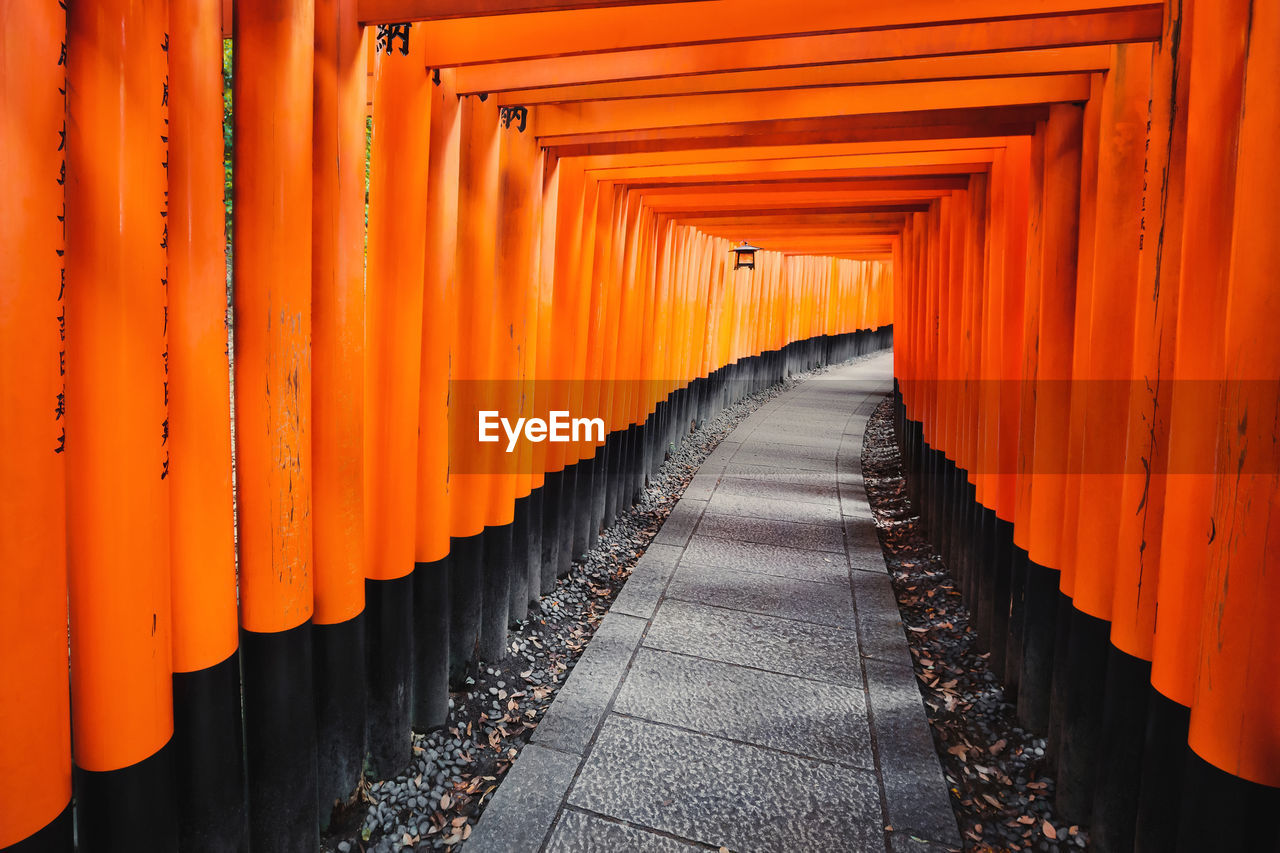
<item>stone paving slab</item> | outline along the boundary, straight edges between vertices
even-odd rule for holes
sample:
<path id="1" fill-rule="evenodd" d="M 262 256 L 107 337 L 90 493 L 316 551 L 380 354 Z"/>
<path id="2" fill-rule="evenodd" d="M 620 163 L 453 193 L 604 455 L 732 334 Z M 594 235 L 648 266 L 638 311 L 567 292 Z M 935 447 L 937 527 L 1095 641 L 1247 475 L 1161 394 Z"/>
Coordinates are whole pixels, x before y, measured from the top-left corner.
<path id="1" fill-rule="evenodd" d="M 731 462 L 719 476 L 711 479 L 711 484 L 714 489 L 715 480 L 726 477 L 751 479 L 765 483 L 785 483 L 799 485 L 817 485 L 834 488 L 840 481 L 834 469 L 799 469 L 789 466 L 782 466 L 774 459 L 771 464 L 746 464 L 736 461 Z M 711 496 L 709 492 L 707 497 L 699 499 L 706 500 Z"/>
<path id="2" fill-rule="evenodd" d="M 687 566 L 682 564 L 677 570 L 667 590 L 668 597 L 706 604 L 842 628 L 854 628 L 851 591 L 832 585 L 718 567 Z"/>
<path id="3" fill-rule="evenodd" d="M 640 640 L 646 621 L 611 611 L 604 619 L 558 695 L 531 738 L 532 743 L 562 751 L 581 755 L 586 751 Z"/>
<path id="4" fill-rule="evenodd" d="M 859 571 L 853 573 L 853 585 L 857 608 L 858 633 L 861 651 L 864 656 L 909 668 L 913 666 L 905 635 L 905 631 L 889 577 L 882 564 L 881 571 Z"/>
<path id="5" fill-rule="evenodd" d="M 733 456 L 734 463 L 728 467 L 745 466 L 783 467 L 788 469 L 825 472 L 830 470 L 835 461 L 834 454 L 811 452 L 793 446 L 784 448 L 780 446 L 768 451 L 762 449 L 753 453 L 745 447 Z"/>
<path id="6" fill-rule="evenodd" d="M 957 847 L 962 845 L 927 720 L 924 715 L 913 668 L 867 659 L 865 667 L 880 761 L 881 776 L 888 806 L 888 818 L 896 833 L 911 835 Z"/>
<path id="7" fill-rule="evenodd" d="M 636 655 L 627 678 L 613 705 L 614 712 L 808 757 L 873 770 L 865 696 L 861 689 L 732 665 L 706 659 L 642 648 Z"/>
<path id="8" fill-rule="evenodd" d="M 677 853 L 726 847 L 736 853 L 785 850 L 893 853 L 933 853 L 961 845 L 866 495 L 859 458 L 867 416 L 891 388 L 891 355 L 881 355 L 830 370 L 777 397 L 740 423 L 699 470 L 623 589 L 466 845 L 484 851 L 651 851 Z"/>
<path id="9" fill-rule="evenodd" d="M 666 598 L 644 639 L 644 647 L 674 651 L 754 668 L 824 680 L 839 684 L 863 685 L 856 633 L 790 620 L 730 610 Z"/>
<path id="10" fill-rule="evenodd" d="M 839 507 L 840 503 L 840 496 L 837 483 L 833 481 L 821 483 L 812 482 L 800 483 L 774 479 L 765 480 L 754 478 L 744 478 L 726 475 L 720 479 L 713 497 L 736 496 L 768 499 L 795 504 L 800 503 Z"/>
<path id="11" fill-rule="evenodd" d="M 768 498 L 758 495 L 744 495 L 727 492 L 724 487 L 729 480 L 721 480 L 715 493 L 707 504 L 706 511 L 719 515 L 729 515 L 748 518 L 768 519 L 801 523 L 841 526 L 842 522 L 842 513 L 835 501 L 826 503 L 800 502 L 782 499 Z"/>
<path id="12" fill-rule="evenodd" d="M 846 567 L 842 555 L 828 552 L 740 541 L 700 535 L 687 548 L 683 560 L 686 565 L 700 565 L 743 570 L 822 583 L 847 584 L 848 580 Z"/>
<path id="13" fill-rule="evenodd" d="M 875 775 L 726 740 L 611 715 L 569 794 L 568 803 L 712 846 L 725 846 L 737 853 L 786 850 L 883 851 L 884 840 Z"/>
<path id="14" fill-rule="evenodd" d="M 654 544 L 665 545 L 684 546 L 689 540 L 706 506 L 706 501 L 682 498 L 671 511 L 653 542 Z"/>
<path id="15" fill-rule="evenodd" d="M 609 608 L 611 613 L 618 613 L 646 620 L 651 619 L 662 595 L 675 569 L 676 561 L 649 560 L 647 552 L 637 563 L 622 590 Z"/>
<path id="16" fill-rule="evenodd" d="M 707 849 L 622 823 L 572 809 L 566 809 L 560 816 L 545 849 L 549 853 L 657 853 L 688 853 Z"/>
<path id="17" fill-rule="evenodd" d="M 530 743 L 522 749 L 518 760 L 512 767 L 465 846 L 472 853 L 523 853 L 538 849 L 551 826 L 574 777 L 581 758 Z"/>
<path id="18" fill-rule="evenodd" d="M 844 549 L 843 531 L 838 527 L 738 515 L 725 515 L 708 511 L 703 515 L 698 538 L 705 536 L 760 544 L 836 553 L 842 553 Z"/>

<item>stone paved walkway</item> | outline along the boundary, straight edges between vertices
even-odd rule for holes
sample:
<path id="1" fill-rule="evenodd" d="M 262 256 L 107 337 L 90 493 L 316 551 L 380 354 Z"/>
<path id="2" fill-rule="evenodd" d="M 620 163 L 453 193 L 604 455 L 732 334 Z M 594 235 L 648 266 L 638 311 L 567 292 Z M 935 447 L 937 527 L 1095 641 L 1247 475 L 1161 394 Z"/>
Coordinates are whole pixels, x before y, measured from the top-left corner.
<path id="1" fill-rule="evenodd" d="M 726 847 L 733 851 L 940 851 L 961 844 L 922 705 L 895 600 L 863 490 L 860 457 L 866 419 L 891 388 L 892 355 L 883 354 L 826 372 L 775 398 L 742 422 L 705 462 L 636 568 L 528 745 L 519 757 L 466 845 L 468 853 L 546 851 L 677 853 Z"/>

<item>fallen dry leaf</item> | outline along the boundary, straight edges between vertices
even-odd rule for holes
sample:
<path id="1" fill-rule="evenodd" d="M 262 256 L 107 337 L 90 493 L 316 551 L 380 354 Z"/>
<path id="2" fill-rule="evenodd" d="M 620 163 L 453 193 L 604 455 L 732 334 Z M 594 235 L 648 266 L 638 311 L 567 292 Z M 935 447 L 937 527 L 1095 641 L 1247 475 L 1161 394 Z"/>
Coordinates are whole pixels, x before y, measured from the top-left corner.
<path id="1" fill-rule="evenodd" d="M 1051 840 L 1056 840 L 1058 836 L 1056 830 L 1048 820 L 1044 820 L 1042 827 L 1042 830 L 1045 836 Z"/>

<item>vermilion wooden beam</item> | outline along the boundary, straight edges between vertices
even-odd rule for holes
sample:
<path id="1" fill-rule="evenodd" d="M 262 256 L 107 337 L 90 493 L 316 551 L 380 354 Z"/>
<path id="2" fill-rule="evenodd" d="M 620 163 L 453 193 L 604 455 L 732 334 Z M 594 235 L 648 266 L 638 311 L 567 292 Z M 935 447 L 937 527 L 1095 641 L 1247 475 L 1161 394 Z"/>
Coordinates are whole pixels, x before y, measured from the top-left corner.
<path id="1" fill-rule="evenodd" d="M 753 195 L 725 196 L 714 193 L 692 196 L 646 196 L 646 205 L 655 212 L 675 214 L 701 212 L 712 210 L 734 210 L 769 209 L 773 211 L 800 208 L 812 208 L 825 209 L 833 206 L 863 204 L 871 202 L 927 202 L 949 194 L 950 190 L 911 190 L 867 192 L 822 190 L 822 191 L 759 192 Z"/>
<path id="2" fill-rule="evenodd" d="M 804 216 L 809 217 L 846 217 L 867 214 L 913 213 L 927 211 L 931 198 L 913 200 L 891 199 L 877 199 L 873 197 L 819 206 L 806 207 Z M 756 217 L 794 217 L 794 210 L 786 204 L 763 202 L 753 207 L 725 208 L 714 208 L 709 206 L 703 210 L 682 212 L 678 218 L 681 223 L 699 224 L 711 220 L 750 220 Z"/>
<path id="3" fill-rule="evenodd" d="M 876 83 L 956 79 L 1060 73 L 1081 73 L 1107 70 L 1111 49 L 1107 44 L 1049 49 L 951 55 L 942 56 L 716 73 L 510 91 L 497 95 L 500 105 L 529 105 L 717 92 L 752 92 Z"/>
<path id="4" fill-rule="evenodd" d="M 786 181 L 806 182 L 812 185 L 819 185 L 825 182 L 854 178 L 891 180 L 901 178 L 939 176 L 964 176 L 983 173 L 989 170 L 990 163 L 968 163 L 944 164 L 930 166 L 886 167 L 863 170 L 848 169 L 789 172 L 744 172 L 733 174 L 658 176 L 628 179 L 612 175 L 611 180 L 621 185 L 631 187 L 658 187 L 682 185 L 707 187 L 732 181 L 750 181 L 765 185 Z"/>
<path id="5" fill-rule="evenodd" d="M 432 64 L 444 67 L 541 57 L 552 57 L 711 42 L 739 41 L 789 35 L 880 30 L 946 23 L 971 23 L 1015 19 L 1042 19 L 1056 15 L 1124 9 L 1161 9 L 1161 3 L 1126 0 L 915 0 L 909 3 L 885 3 L 881 0 L 806 0 L 801 14 L 788 5 L 769 0 L 714 0 L 676 5 L 588 9 L 429 22 L 423 30 Z M 392 7 L 390 0 L 384 0 L 376 16 L 361 10 L 361 19 L 369 24 L 411 19 L 415 0 L 403 0 Z M 1150 38 L 1159 37 L 1159 27 Z"/>
<path id="6" fill-rule="evenodd" d="M 463 18 L 474 18 L 531 13 L 575 11 L 615 7 L 694 2 L 705 2 L 709 0 L 361 0 L 359 8 L 360 19 L 366 23 L 447 20 Z"/>
<path id="7" fill-rule="evenodd" d="M 629 188 L 650 198 L 661 197 L 698 196 L 713 193 L 720 197 L 752 196 L 761 193 L 812 192 L 891 192 L 925 190 L 948 190 L 963 189 L 968 186 L 968 175 L 948 175 L 856 179 L 846 178 L 831 180 L 776 180 L 703 183 L 667 184 L 635 183 Z"/>
<path id="8" fill-rule="evenodd" d="M 683 126 L 603 133 L 583 133 L 541 141 L 561 157 L 713 149 L 737 146 L 785 146 L 845 143 L 903 142 L 913 140 L 964 138 L 1001 138 L 1030 135 L 1048 113 L 1047 105 L 1036 104 L 969 109 L 941 109 L 818 118 L 739 122 L 710 126 Z"/>
<path id="9" fill-rule="evenodd" d="M 751 94 L 690 95 L 543 106 L 539 111 L 539 135 L 544 139 L 585 134 L 735 123 L 745 120 L 778 120 L 860 115 L 899 111 L 918 111 L 1083 101 L 1089 98 L 1090 78 L 1085 73 L 972 80 L 878 84 L 855 87 L 834 87 L 773 92 L 767 98 Z"/>
<path id="10" fill-rule="evenodd" d="M 728 227 L 747 226 L 761 228 L 787 228 L 801 218 L 809 227 L 820 228 L 865 227 L 895 227 L 905 223 L 908 214 L 904 212 L 873 211 L 832 214 L 807 211 L 804 215 L 783 213 L 743 211 L 735 215 L 722 215 L 718 216 L 699 214 L 682 217 L 680 222 L 706 230 Z"/>
<path id="11" fill-rule="evenodd" d="M 574 162 L 586 170 L 595 170 L 661 166 L 677 167 L 689 164 L 715 165 L 749 160 L 754 162 L 797 161 L 815 158 L 884 154 L 918 155 L 928 152 L 947 152 L 964 149 L 983 150 L 1003 149 L 1009 140 L 1002 138 L 977 140 L 961 139 L 894 140 L 879 142 L 817 143 L 811 145 L 771 146 L 744 145 L 713 149 L 697 149 L 593 155 L 582 156 Z M 561 157 L 567 157 L 562 148 Z"/>
<path id="12" fill-rule="evenodd" d="M 764 178 L 775 175 L 791 179 L 819 177 L 872 177 L 985 171 L 993 160 L 996 149 L 963 149 L 953 151 L 819 157 L 800 157 L 791 159 L 747 160 L 694 164 L 659 165 L 588 170 L 587 174 L 598 180 L 672 182 L 680 180 L 709 181 L 750 178 Z"/>
<path id="13" fill-rule="evenodd" d="M 459 85 L 470 93 L 493 93 L 627 81 L 657 80 L 674 77 L 772 69 L 798 68 L 889 60 L 1108 44 L 1154 39 L 1160 31 L 1162 11 L 1149 3 L 1136 9 L 966 24 L 940 23 L 900 29 L 818 34 L 671 47 L 481 64 L 458 68 Z"/>

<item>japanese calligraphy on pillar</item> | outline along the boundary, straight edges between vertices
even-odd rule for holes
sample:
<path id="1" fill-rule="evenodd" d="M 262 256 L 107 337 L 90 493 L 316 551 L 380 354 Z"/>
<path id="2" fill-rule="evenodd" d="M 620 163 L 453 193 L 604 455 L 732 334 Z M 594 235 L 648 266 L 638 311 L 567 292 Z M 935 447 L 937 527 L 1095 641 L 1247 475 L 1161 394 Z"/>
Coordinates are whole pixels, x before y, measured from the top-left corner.
<path id="1" fill-rule="evenodd" d="M 1153 124 L 1151 119 L 1152 111 L 1154 105 L 1152 99 L 1149 99 L 1147 112 L 1148 118 L 1146 124 L 1146 137 L 1144 147 L 1143 174 L 1139 228 L 1139 251 L 1143 250 L 1145 242 L 1147 203 L 1149 184 L 1151 136 Z"/>
<path id="2" fill-rule="evenodd" d="M 66 431 L 65 427 L 66 407 L 65 379 L 66 371 L 66 327 L 65 292 L 67 271 L 65 258 L 66 246 L 66 201 L 65 197 L 67 128 L 66 123 L 67 90 L 66 77 L 67 41 L 65 26 L 57 64 L 61 70 L 62 82 L 59 92 L 63 102 L 63 113 L 62 126 L 59 132 L 58 149 L 60 156 L 57 183 L 62 191 L 61 212 L 58 216 L 61 234 L 60 247 L 56 249 L 59 260 L 59 288 L 57 296 L 57 319 L 59 331 L 59 374 L 61 381 L 57 392 L 55 406 L 55 422 L 58 434 L 54 448 L 54 453 L 63 453 L 66 448 Z M 64 20 L 67 12 L 66 0 L 56 0 Z"/>
<path id="3" fill-rule="evenodd" d="M 162 302 L 162 329 L 163 347 L 161 356 L 164 364 L 163 397 L 165 415 L 161 425 L 160 435 L 163 452 L 160 479 L 165 480 L 169 472 L 169 449 L 167 444 L 169 431 L 168 410 L 169 401 L 168 386 L 168 347 L 167 334 L 168 312 L 167 290 L 168 278 L 168 207 L 169 129 L 167 56 L 169 49 L 169 35 L 166 31 L 161 47 L 166 56 L 166 67 L 161 98 L 162 112 L 162 126 L 161 139 L 164 146 L 164 157 L 162 164 L 165 175 L 165 183 L 160 214 L 162 224 L 160 242 L 161 247 L 166 252 L 163 272 L 160 282 L 164 295 Z"/>
<path id="4" fill-rule="evenodd" d="M 407 56 L 409 52 L 409 38 L 411 25 L 407 23 L 399 24 L 383 24 L 377 26 L 376 49 L 390 55 L 398 40 L 400 53 Z"/>

